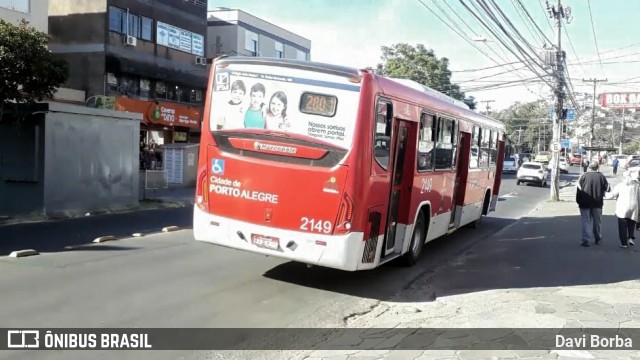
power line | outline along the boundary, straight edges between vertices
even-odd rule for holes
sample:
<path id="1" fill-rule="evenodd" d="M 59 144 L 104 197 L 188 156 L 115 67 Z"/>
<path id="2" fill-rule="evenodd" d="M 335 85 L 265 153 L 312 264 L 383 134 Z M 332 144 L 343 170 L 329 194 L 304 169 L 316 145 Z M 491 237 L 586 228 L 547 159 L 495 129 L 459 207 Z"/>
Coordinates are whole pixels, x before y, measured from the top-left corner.
<path id="1" fill-rule="evenodd" d="M 600 53 L 597 40 L 594 24 L 590 0 L 587 0 L 588 4 L 589 11 L 591 23 L 594 39 L 597 55 L 598 53 L 598 58 L 600 62 L 600 66 L 603 73 L 604 75 L 604 70 L 601 58 L 600 57 Z"/>
<path id="2" fill-rule="evenodd" d="M 496 65 L 483 68 L 470 69 L 460 70 L 451 70 L 450 72 L 454 73 L 467 72 L 471 72 L 487 70 L 500 67 L 506 66 L 514 64 L 519 64 L 520 62 L 521 61 L 516 61 L 514 62 L 508 62 L 510 63 Z"/>
<path id="3" fill-rule="evenodd" d="M 552 42 L 540 28 L 531 15 L 524 4 L 523 4 L 521 0 L 516 0 L 517 2 L 526 14 L 530 20 L 542 35 L 547 41 L 547 42 L 552 43 Z M 551 27 L 552 31 L 554 30 Z"/>

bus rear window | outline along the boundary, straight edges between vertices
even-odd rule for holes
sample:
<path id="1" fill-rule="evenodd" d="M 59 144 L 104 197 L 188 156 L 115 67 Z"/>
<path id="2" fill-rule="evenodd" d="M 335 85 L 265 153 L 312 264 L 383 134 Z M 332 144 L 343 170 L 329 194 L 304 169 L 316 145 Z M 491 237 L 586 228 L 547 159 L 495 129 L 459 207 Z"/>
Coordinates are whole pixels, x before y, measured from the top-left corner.
<path id="1" fill-rule="evenodd" d="M 332 117 L 335 115 L 337 106 L 337 99 L 335 96 L 319 94 L 315 93 L 306 92 L 301 95 L 300 106 L 300 112 L 315 115 L 319 115 L 328 117 Z"/>

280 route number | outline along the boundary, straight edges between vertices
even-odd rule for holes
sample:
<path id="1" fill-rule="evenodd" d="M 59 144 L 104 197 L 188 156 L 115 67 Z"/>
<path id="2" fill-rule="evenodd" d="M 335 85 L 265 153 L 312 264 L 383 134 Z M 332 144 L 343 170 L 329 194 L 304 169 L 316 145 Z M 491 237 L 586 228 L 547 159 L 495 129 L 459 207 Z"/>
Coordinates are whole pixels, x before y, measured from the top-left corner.
<path id="1" fill-rule="evenodd" d="M 305 231 L 309 231 L 329 234 L 332 228 L 332 224 L 330 221 L 326 221 L 315 219 L 305 217 L 301 217 L 301 222 L 300 229 Z"/>

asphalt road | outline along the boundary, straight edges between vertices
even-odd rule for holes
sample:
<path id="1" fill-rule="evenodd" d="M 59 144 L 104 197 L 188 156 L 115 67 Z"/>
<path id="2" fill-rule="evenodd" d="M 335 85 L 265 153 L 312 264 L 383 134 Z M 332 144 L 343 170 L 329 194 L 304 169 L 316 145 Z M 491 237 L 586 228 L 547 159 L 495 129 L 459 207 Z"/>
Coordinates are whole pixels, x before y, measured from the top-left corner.
<path id="1" fill-rule="evenodd" d="M 463 229 L 426 245 L 424 256 L 418 264 L 410 269 L 392 263 L 371 271 L 351 273 L 322 268 L 308 268 L 304 265 L 195 242 L 190 229 L 83 246 L 73 251 L 59 251 L 62 246 L 90 241 L 96 236 L 140 231 L 136 223 L 155 230 L 168 225 L 190 226 L 189 208 L 145 212 L 107 218 L 97 217 L 64 222 L 18 225 L 0 228 L 0 241 L 4 252 L 26 240 L 42 253 L 37 256 L 16 259 L 0 257 L 0 317 L 2 327 L 178 327 L 321 327 L 342 326 L 351 315 L 367 310 L 373 302 L 389 299 L 419 276 L 453 260 L 471 246 L 512 223 L 549 196 L 549 189 L 530 185 L 515 185 L 514 175 L 505 175 L 497 210 L 476 229 Z M 40 359 L 148 359 L 202 359 L 220 356 L 212 352 L 174 351 L 128 352 L 102 352 L 56 351 L 38 353 Z M 33 352 L 1 352 L 0 359 L 31 359 Z"/>

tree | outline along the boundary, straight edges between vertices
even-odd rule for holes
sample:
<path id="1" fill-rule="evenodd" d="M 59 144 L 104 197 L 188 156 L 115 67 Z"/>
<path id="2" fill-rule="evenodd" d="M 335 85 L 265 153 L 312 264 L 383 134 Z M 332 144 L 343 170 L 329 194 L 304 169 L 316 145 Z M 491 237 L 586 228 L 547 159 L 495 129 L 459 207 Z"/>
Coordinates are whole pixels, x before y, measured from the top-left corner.
<path id="1" fill-rule="evenodd" d="M 538 150 L 548 150 L 549 143 L 551 142 L 552 128 L 552 124 L 548 117 L 549 105 L 543 101 L 537 101 L 526 103 L 517 103 L 494 114 L 495 118 L 504 122 L 506 129 L 506 136 L 518 148 L 514 151 L 521 152 L 535 152 Z"/>
<path id="2" fill-rule="evenodd" d="M 409 79 L 434 89 L 456 99 L 460 100 L 466 103 L 471 109 L 475 109 L 476 105 L 474 97 L 466 97 L 458 85 L 451 82 L 451 71 L 448 69 L 449 61 L 446 57 L 438 58 L 435 54 L 433 50 L 426 48 L 423 44 L 419 44 L 415 47 L 405 43 L 398 43 L 389 47 L 385 46 L 381 47 L 382 53 L 382 62 L 377 65 L 376 72 L 381 75 L 392 77 Z"/>
<path id="3" fill-rule="evenodd" d="M 0 75 L 0 121 L 6 104 L 30 104 L 53 96 L 59 86 L 67 80 L 69 72 L 67 62 L 54 56 L 47 47 L 47 35 L 30 26 L 23 18 L 17 26 L 0 19 Z"/>

